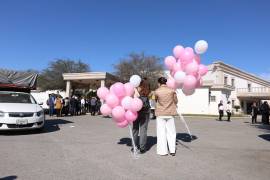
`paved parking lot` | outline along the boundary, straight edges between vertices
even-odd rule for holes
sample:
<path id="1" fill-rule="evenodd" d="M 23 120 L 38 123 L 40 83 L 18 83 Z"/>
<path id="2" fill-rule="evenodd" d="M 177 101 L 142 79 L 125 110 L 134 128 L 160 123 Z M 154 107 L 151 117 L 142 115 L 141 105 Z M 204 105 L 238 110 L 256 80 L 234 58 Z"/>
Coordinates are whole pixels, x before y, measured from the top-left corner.
<path id="1" fill-rule="evenodd" d="M 146 154 L 140 155 L 140 159 L 133 159 L 130 150 L 130 141 L 128 128 L 121 129 L 116 127 L 113 121 L 108 118 L 86 116 L 64 117 L 60 119 L 48 119 L 44 133 L 28 133 L 24 132 L 10 133 L 0 133 L 0 140 L 1 146 L 0 155 L 0 179 L 17 179 L 34 180 L 39 179 L 43 180 L 66 179 L 145 179 L 164 179 L 177 180 L 181 179 L 190 180 L 198 179 L 213 180 L 219 179 L 270 180 L 270 127 L 259 125 L 250 125 L 249 119 L 235 119 L 231 122 L 221 122 L 217 121 L 213 118 L 205 118 L 195 117 L 186 119 L 194 136 L 194 140 L 190 142 L 189 138 L 185 131 L 184 127 L 180 120 L 176 120 L 177 134 L 179 141 L 177 148 L 177 153 L 175 157 L 170 156 L 162 157 L 156 155 L 156 144 L 155 121 L 151 120 L 149 127 L 149 150 Z"/>

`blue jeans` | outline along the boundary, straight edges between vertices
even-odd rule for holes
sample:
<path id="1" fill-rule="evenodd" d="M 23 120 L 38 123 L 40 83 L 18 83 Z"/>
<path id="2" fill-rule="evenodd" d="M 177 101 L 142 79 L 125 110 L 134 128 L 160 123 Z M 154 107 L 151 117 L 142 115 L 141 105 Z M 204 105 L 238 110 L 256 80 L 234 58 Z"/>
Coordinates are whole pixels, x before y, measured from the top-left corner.
<path id="1" fill-rule="evenodd" d="M 49 115 L 52 116 L 53 116 L 54 112 L 54 106 L 50 106 L 49 109 Z"/>

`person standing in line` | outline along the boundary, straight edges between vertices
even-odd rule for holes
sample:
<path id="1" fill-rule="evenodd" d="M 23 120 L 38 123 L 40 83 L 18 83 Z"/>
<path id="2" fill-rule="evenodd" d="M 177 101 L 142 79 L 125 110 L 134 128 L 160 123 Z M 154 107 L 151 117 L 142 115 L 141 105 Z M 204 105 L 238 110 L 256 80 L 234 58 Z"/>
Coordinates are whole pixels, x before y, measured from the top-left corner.
<path id="1" fill-rule="evenodd" d="M 152 116 L 151 119 L 156 119 L 155 111 L 156 105 L 155 97 L 154 92 L 152 95 L 151 93 L 150 104 Z"/>
<path id="2" fill-rule="evenodd" d="M 264 101 L 264 102 L 261 106 L 262 121 L 263 124 L 269 124 L 269 106 L 267 101 Z"/>
<path id="3" fill-rule="evenodd" d="M 232 109 L 230 101 L 228 101 L 227 104 L 226 109 L 227 117 L 227 121 L 230 122 L 231 121 L 230 118 L 232 113 Z"/>
<path id="4" fill-rule="evenodd" d="M 49 116 L 53 116 L 54 112 L 54 108 L 55 104 L 54 105 L 55 99 L 52 95 L 53 94 L 49 94 L 49 99 L 47 100 L 47 104 L 49 107 Z"/>
<path id="5" fill-rule="evenodd" d="M 67 96 L 64 100 L 64 108 L 63 106 L 65 116 L 68 116 L 69 112 L 69 106 L 70 102 L 69 104 L 69 99 Z"/>
<path id="6" fill-rule="evenodd" d="M 96 111 L 98 115 L 102 114 L 100 113 L 100 109 L 102 104 L 99 98 L 98 97 L 96 104 L 97 104 L 96 107 Z"/>
<path id="7" fill-rule="evenodd" d="M 76 100 L 74 94 L 70 100 L 70 112 L 71 116 L 77 115 L 76 114 Z"/>
<path id="8" fill-rule="evenodd" d="M 145 77 L 141 82 L 140 85 L 135 91 L 134 97 L 140 98 L 141 99 L 143 103 L 143 107 L 142 108 L 138 113 L 138 118 L 133 123 L 133 125 L 132 130 L 134 139 L 136 146 L 141 154 L 145 153 L 147 149 L 146 144 L 147 146 L 147 133 L 148 125 L 150 117 L 150 105 L 148 95 L 149 97 L 150 91 L 150 86 Z"/>
<path id="9" fill-rule="evenodd" d="M 169 155 L 168 154 L 168 148 L 171 155 L 175 157 L 176 149 L 176 132 L 174 118 L 177 114 L 177 109 L 176 111 L 178 101 L 176 93 L 173 89 L 170 88 L 166 86 L 167 79 L 163 77 L 158 78 L 159 88 L 155 91 L 156 105 L 156 112 L 157 120 L 156 118 L 157 132 L 157 154 L 163 156 Z"/>
<path id="10" fill-rule="evenodd" d="M 85 108 L 85 106 L 86 102 L 84 97 L 82 97 L 81 100 L 81 114 L 85 114 L 86 113 Z"/>
<path id="11" fill-rule="evenodd" d="M 258 108 L 257 103 L 255 102 L 253 102 L 251 114 L 252 118 L 252 124 L 257 123 Z"/>
<path id="12" fill-rule="evenodd" d="M 80 100 L 76 95 L 75 98 L 75 115 L 78 116 L 80 111 L 80 103 L 81 105 Z"/>
<path id="13" fill-rule="evenodd" d="M 222 118 L 224 114 L 224 109 L 223 102 L 222 99 L 218 105 L 219 117 L 219 121 L 222 121 Z"/>
<path id="14" fill-rule="evenodd" d="M 96 112 L 96 104 L 97 100 L 96 97 L 92 97 L 90 101 L 91 107 L 91 115 L 94 116 L 95 116 Z"/>
<path id="15" fill-rule="evenodd" d="M 57 96 L 57 98 L 55 100 L 55 107 L 57 115 L 57 117 L 60 117 L 61 115 L 62 105 L 62 101 L 60 97 L 61 96 Z"/>

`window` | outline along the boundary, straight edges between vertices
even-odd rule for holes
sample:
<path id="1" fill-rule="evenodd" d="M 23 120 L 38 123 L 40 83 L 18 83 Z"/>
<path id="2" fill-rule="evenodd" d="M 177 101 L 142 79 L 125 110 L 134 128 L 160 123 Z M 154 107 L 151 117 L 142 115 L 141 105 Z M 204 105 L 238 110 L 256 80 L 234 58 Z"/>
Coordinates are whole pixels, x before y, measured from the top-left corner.
<path id="1" fill-rule="evenodd" d="M 232 78 L 231 81 L 231 86 L 234 87 L 235 87 L 235 79 Z"/>
<path id="2" fill-rule="evenodd" d="M 27 93 L 12 92 L 8 92 L 2 91 L 4 92 L 0 92 L 0 103 L 21 103 L 32 104 L 36 104 L 35 100 L 34 99 L 31 95 Z"/>
<path id="3" fill-rule="evenodd" d="M 212 102 L 216 102 L 216 96 L 210 96 L 210 101 Z"/>
<path id="4" fill-rule="evenodd" d="M 252 84 L 248 83 L 248 92 L 251 92 L 251 85 Z"/>
<path id="5" fill-rule="evenodd" d="M 228 77 L 226 75 L 224 78 L 224 85 L 227 85 L 228 83 Z"/>

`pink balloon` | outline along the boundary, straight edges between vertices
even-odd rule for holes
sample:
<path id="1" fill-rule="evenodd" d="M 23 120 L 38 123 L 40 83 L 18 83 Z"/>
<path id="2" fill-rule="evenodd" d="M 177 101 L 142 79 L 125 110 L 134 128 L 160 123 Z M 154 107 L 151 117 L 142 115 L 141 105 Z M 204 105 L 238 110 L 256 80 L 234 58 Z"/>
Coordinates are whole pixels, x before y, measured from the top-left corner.
<path id="1" fill-rule="evenodd" d="M 199 67 L 198 73 L 202 76 L 206 75 L 208 71 L 208 67 L 202 64 L 200 64 Z"/>
<path id="2" fill-rule="evenodd" d="M 130 83 L 125 83 L 124 86 L 126 94 L 126 96 L 133 96 L 135 91 L 134 86 Z"/>
<path id="3" fill-rule="evenodd" d="M 127 96 L 123 98 L 121 102 L 121 106 L 122 105 L 124 109 L 128 110 L 131 109 L 132 104 L 133 102 L 133 98 L 129 97 L 131 96 Z"/>
<path id="4" fill-rule="evenodd" d="M 173 78 L 169 78 L 167 81 L 166 85 L 170 88 L 172 89 L 176 89 L 176 83 L 174 79 Z"/>
<path id="5" fill-rule="evenodd" d="M 137 119 L 138 115 L 138 113 L 137 112 L 133 112 L 129 110 L 127 111 L 126 111 L 125 115 L 125 119 L 130 123 L 132 123 Z"/>
<path id="6" fill-rule="evenodd" d="M 197 79 L 192 75 L 187 75 L 185 78 L 183 85 L 183 89 L 188 90 L 196 89 L 195 88 L 197 83 Z"/>
<path id="7" fill-rule="evenodd" d="M 188 96 L 194 94 L 195 90 L 196 89 L 187 89 L 183 88 L 182 91 L 186 96 Z"/>
<path id="8" fill-rule="evenodd" d="M 114 94 L 114 85 L 116 84 L 112 84 L 109 89 L 110 93 Z"/>
<path id="9" fill-rule="evenodd" d="M 198 72 L 199 68 L 199 66 L 197 62 L 193 60 L 191 63 L 187 64 L 185 68 L 185 72 L 190 75 L 196 74 Z"/>
<path id="10" fill-rule="evenodd" d="M 176 88 L 174 89 L 182 89 L 183 85 L 183 83 L 176 83 Z"/>
<path id="11" fill-rule="evenodd" d="M 130 110 L 134 112 L 137 112 L 141 110 L 143 105 L 142 101 L 140 101 L 142 100 L 138 98 L 134 98 L 132 102 Z"/>
<path id="12" fill-rule="evenodd" d="M 124 120 L 122 121 L 117 123 L 117 126 L 121 128 L 127 127 L 126 126 L 130 123 L 126 120 Z"/>
<path id="13" fill-rule="evenodd" d="M 174 47 L 173 52 L 175 58 L 179 58 L 182 54 L 184 51 L 184 50 L 183 46 L 179 45 L 178 45 Z"/>
<path id="14" fill-rule="evenodd" d="M 107 116 L 111 114 L 112 110 L 107 104 L 103 104 L 100 109 L 100 112 L 103 114 L 101 115 Z"/>
<path id="15" fill-rule="evenodd" d="M 123 83 L 118 82 L 114 84 L 112 89 L 115 95 L 119 97 L 124 97 L 126 95 L 125 88 L 123 84 Z"/>
<path id="16" fill-rule="evenodd" d="M 111 107 L 112 108 L 113 108 L 119 105 L 120 101 L 119 103 L 119 98 L 114 94 L 111 93 L 107 95 L 105 100 L 107 105 Z"/>
<path id="17" fill-rule="evenodd" d="M 121 106 L 116 106 L 116 107 L 112 109 L 112 115 L 113 119 L 117 121 L 118 123 L 119 121 L 120 123 L 121 119 L 122 121 L 125 115 L 125 111 L 123 107 Z"/>
<path id="18" fill-rule="evenodd" d="M 100 87 L 97 91 L 97 95 L 100 99 L 105 100 L 107 95 L 109 94 L 109 92 L 108 88 L 104 87 Z"/>
<path id="19" fill-rule="evenodd" d="M 182 63 L 186 65 L 187 64 L 191 62 L 193 60 L 194 56 L 194 52 L 192 48 L 188 47 L 186 49 L 185 47 L 184 53 L 181 54 L 180 58 Z"/>
<path id="20" fill-rule="evenodd" d="M 164 61 L 167 68 L 171 70 L 174 66 L 176 62 L 176 59 L 172 56 L 168 56 L 164 59 L 166 60 Z"/>
<path id="21" fill-rule="evenodd" d="M 194 59 L 199 65 L 201 61 L 201 60 L 200 56 L 197 54 L 195 54 Z"/>
<path id="22" fill-rule="evenodd" d="M 173 66 L 173 70 L 174 72 L 181 71 L 182 71 L 182 67 L 180 62 L 179 62 L 175 63 L 175 65 Z"/>
<path id="23" fill-rule="evenodd" d="M 176 72 L 172 70 L 171 69 L 170 74 L 173 78 Z"/>
<path id="24" fill-rule="evenodd" d="M 196 88 L 198 88 L 202 86 L 202 79 L 197 79 Z"/>

